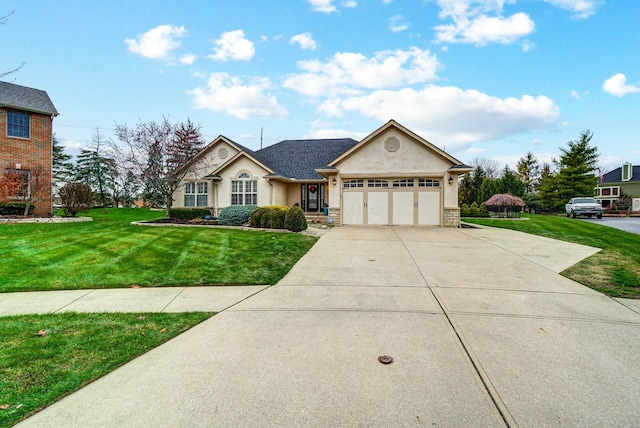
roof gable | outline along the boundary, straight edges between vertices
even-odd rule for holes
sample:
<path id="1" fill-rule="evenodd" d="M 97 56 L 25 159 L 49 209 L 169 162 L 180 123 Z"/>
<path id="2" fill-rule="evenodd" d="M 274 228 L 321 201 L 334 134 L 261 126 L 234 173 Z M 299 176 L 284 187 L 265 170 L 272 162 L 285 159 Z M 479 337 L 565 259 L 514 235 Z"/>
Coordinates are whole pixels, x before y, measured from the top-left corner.
<path id="1" fill-rule="evenodd" d="M 452 168 L 458 169 L 462 172 L 472 169 L 463 164 L 458 160 L 431 143 L 398 123 L 393 119 L 388 122 L 366 137 L 359 143 L 329 163 L 328 166 L 335 167 L 343 161 L 351 156 L 355 153 L 363 148 L 383 134 L 393 129 L 428 150 L 438 157 L 451 164 Z"/>
<path id="2" fill-rule="evenodd" d="M 0 82 L 0 107 L 5 107 L 54 116 L 59 114 L 48 95 L 45 91 L 4 82 Z"/>

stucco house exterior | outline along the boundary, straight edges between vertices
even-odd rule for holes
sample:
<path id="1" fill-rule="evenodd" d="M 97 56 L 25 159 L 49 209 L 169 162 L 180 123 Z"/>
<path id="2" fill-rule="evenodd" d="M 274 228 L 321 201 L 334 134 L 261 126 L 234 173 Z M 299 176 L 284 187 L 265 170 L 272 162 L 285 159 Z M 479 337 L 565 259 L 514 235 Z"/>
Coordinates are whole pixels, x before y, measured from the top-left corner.
<path id="1" fill-rule="evenodd" d="M 623 195 L 629 195 L 632 199 L 632 211 L 640 211 L 640 165 L 633 165 L 630 163 L 626 163 L 619 167 L 603 175 L 596 187 L 596 198 L 604 208 L 609 208 Z"/>
<path id="2" fill-rule="evenodd" d="M 253 151 L 223 136 L 219 136 L 208 145 L 185 166 L 188 172 L 173 196 L 173 207 L 207 207 L 216 215 L 224 208 L 231 205 L 300 205 L 307 214 L 322 214 L 325 206 L 335 225 L 421 225 L 455 227 L 460 225 L 458 202 L 458 176 L 472 169 L 395 121 L 391 120 L 360 141 L 349 139 L 286 140 L 257 151 Z"/>
<path id="3" fill-rule="evenodd" d="M 26 184 L 26 191 L 30 191 L 28 183 L 31 178 L 31 173 L 37 166 L 41 166 L 45 176 L 43 177 L 46 193 L 36 202 L 33 214 L 38 215 L 46 215 L 52 212 L 52 203 L 51 188 L 53 147 L 52 134 L 52 119 L 59 114 L 45 91 L 4 82 L 0 82 L 0 172 L 3 173 L 8 170 L 14 171 L 24 177 Z"/>

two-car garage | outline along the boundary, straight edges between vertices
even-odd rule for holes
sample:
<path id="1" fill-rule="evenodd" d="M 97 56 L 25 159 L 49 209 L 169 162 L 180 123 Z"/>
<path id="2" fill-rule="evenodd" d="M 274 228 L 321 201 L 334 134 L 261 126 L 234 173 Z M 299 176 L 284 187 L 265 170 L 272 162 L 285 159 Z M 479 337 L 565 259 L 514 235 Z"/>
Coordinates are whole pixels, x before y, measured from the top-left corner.
<path id="1" fill-rule="evenodd" d="M 442 187 L 440 178 L 417 178 L 377 179 L 344 179 L 342 183 L 342 225 L 434 225 L 438 226 L 442 224 Z"/>

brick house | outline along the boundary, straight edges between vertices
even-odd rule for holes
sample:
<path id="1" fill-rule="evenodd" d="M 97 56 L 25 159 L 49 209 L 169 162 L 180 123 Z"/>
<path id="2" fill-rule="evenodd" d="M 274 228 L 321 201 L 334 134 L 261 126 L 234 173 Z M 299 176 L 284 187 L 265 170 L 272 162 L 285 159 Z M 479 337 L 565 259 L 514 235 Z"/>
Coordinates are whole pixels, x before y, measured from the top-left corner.
<path id="1" fill-rule="evenodd" d="M 0 81 L 0 173 L 4 173 L 8 170 L 14 170 L 26 178 L 27 183 L 31 176 L 30 171 L 40 165 L 44 171 L 44 178 L 46 193 L 36 204 L 33 214 L 38 215 L 46 215 L 52 212 L 52 199 L 51 190 L 53 145 L 52 140 L 52 119 L 59 114 L 45 91 Z"/>

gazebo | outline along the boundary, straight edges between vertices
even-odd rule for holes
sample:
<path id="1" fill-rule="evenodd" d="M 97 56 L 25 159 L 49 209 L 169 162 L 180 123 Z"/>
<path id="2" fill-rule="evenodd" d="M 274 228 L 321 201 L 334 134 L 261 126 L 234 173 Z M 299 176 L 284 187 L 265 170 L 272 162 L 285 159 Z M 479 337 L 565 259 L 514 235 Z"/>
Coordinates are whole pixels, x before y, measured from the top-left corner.
<path id="1" fill-rule="evenodd" d="M 508 194 L 496 194 L 489 198 L 485 203 L 491 217 L 512 218 L 520 218 L 522 210 L 525 205 L 524 201 L 519 197 L 506 193 Z"/>

